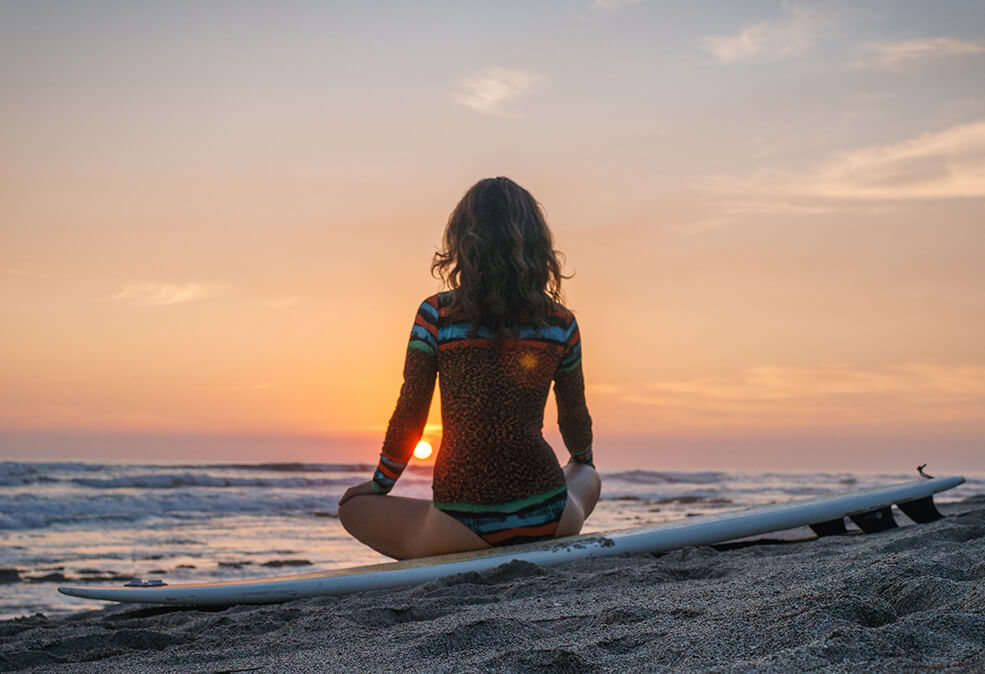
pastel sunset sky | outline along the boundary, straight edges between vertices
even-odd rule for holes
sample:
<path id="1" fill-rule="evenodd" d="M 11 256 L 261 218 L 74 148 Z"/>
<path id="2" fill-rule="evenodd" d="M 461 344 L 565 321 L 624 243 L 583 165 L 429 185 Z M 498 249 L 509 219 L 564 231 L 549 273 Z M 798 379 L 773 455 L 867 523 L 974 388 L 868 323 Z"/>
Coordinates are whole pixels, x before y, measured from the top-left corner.
<path id="1" fill-rule="evenodd" d="M 440 288 L 428 269 L 450 209 L 476 179 L 505 174 L 528 188 L 543 205 L 571 273 L 565 294 L 581 326 L 599 465 L 646 468 L 909 469 L 923 461 L 944 470 L 985 471 L 985 4 L 979 1 L 763 2 L 552 1 L 548 2 L 0 2 L 0 459 L 373 461 L 398 392 L 406 341 L 418 302 Z M 435 404 L 426 437 L 440 439 L 440 412 Z M 551 406 L 546 436 L 560 449 Z"/>

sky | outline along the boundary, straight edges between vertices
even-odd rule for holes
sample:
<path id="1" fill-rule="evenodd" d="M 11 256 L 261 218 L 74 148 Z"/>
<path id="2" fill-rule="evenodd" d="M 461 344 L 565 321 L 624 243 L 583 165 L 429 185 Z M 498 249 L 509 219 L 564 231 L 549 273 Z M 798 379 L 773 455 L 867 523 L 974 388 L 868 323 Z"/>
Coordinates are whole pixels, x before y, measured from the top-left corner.
<path id="1" fill-rule="evenodd" d="M 399 390 L 407 338 L 418 302 L 441 288 L 428 270 L 449 213 L 467 189 L 480 178 L 505 174 L 527 188 L 542 204 L 572 277 L 563 288 L 581 326 L 588 400 L 595 427 L 600 467 L 909 470 L 919 462 L 953 471 L 985 471 L 985 6 L 979 1 L 776 2 L 583 0 L 530 2 L 0 2 L 0 459 L 373 461 Z M 544 433 L 563 455 L 551 402 Z M 440 411 L 435 403 L 425 438 L 440 441 Z"/>

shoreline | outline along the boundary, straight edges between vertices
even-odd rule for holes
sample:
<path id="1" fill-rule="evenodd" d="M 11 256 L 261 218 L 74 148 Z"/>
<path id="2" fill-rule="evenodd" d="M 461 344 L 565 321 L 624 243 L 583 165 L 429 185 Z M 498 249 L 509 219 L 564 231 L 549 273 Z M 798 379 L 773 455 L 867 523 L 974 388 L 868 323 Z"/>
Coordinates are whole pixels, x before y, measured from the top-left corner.
<path id="1" fill-rule="evenodd" d="M 722 550 L 704 546 L 663 554 L 589 559 L 547 569 L 520 562 L 406 588 L 258 606 L 243 605 L 218 610 L 120 605 L 52 618 L 38 615 L 0 622 L 0 670 L 112 672 L 263 671 L 628 671 L 696 670 L 729 671 L 854 670 L 907 671 L 930 668 L 959 672 L 985 670 L 985 493 L 939 507 L 949 517 L 931 524 L 903 526 L 886 532 L 793 542 L 769 542 Z"/>

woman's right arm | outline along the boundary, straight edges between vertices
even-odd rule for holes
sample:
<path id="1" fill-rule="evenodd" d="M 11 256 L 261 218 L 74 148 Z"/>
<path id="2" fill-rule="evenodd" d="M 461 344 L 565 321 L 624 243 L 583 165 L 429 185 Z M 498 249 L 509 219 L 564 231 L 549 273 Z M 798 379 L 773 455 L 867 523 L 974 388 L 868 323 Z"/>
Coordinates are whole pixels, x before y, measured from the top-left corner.
<path id="1" fill-rule="evenodd" d="M 594 466 L 592 448 L 592 423 L 585 398 L 580 332 L 575 318 L 572 317 L 565 349 L 555 375 L 554 388 L 558 413 L 558 425 L 565 445 L 571 455 L 573 461 Z"/>

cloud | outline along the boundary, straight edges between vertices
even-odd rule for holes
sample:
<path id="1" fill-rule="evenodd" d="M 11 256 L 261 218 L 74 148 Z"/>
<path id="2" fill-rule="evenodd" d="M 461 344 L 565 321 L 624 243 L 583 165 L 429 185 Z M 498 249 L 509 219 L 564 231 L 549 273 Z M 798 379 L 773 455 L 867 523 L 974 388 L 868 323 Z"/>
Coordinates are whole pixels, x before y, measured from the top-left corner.
<path id="1" fill-rule="evenodd" d="M 985 412 L 985 366 L 950 366 L 922 363 L 909 363 L 878 369 L 853 368 L 842 364 L 803 368 L 785 367 L 752 367 L 731 377 L 710 377 L 652 382 L 643 392 L 622 397 L 623 403 L 647 406 L 666 417 L 681 422 L 724 421 L 746 425 L 783 426 L 812 425 L 823 422 L 834 424 L 881 424 L 904 421 L 930 422 L 980 419 Z"/>
<path id="2" fill-rule="evenodd" d="M 459 90 L 453 93 L 453 100 L 484 114 L 497 115 L 507 115 L 506 106 L 531 91 L 535 84 L 544 79 L 544 75 L 532 71 L 490 67 L 472 73 L 463 78 L 459 86 Z"/>
<path id="3" fill-rule="evenodd" d="M 750 214 L 765 215 L 780 214 L 784 215 L 795 214 L 821 214 L 833 212 L 838 209 L 832 207 L 813 204 L 797 204 L 782 200 L 757 200 L 753 201 L 738 201 L 727 204 L 723 210 L 724 215 L 743 215 Z"/>
<path id="4" fill-rule="evenodd" d="M 700 46 L 717 59 L 720 63 L 729 64 L 747 61 L 774 61 L 794 57 L 804 52 L 814 44 L 819 22 L 816 15 L 801 8 L 793 8 L 789 17 L 747 25 L 738 34 L 707 36 L 701 39 Z"/>
<path id="5" fill-rule="evenodd" d="M 767 195 L 771 198 L 814 198 L 848 200 L 905 200 L 985 197 L 985 120 L 921 135 L 900 142 L 838 153 L 812 170 L 802 174 L 773 170 L 761 171 L 748 178 L 712 178 L 702 181 L 704 188 L 745 195 Z"/>
<path id="6" fill-rule="evenodd" d="M 123 301 L 142 306 L 162 306 L 199 301 L 220 295 L 228 290 L 228 286 L 221 284 L 206 284 L 190 282 L 180 283 L 163 283 L 142 281 L 128 283 L 110 299 Z"/>
<path id="7" fill-rule="evenodd" d="M 816 215 L 837 212 L 842 209 L 827 204 L 823 205 L 815 203 L 795 203 L 789 200 L 762 198 L 754 200 L 739 200 L 725 203 L 715 215 L 691 222 L 683 221 L 672 229 L 683 234 L 701 234 L 728 226 L 748 217 L 783 215 Z"/>
<path id="8" fill-rule="evenodd" d="M 615 10 L 627 6 L 641 3 L 643 0 L 594 0 L 593 6 L 599 9 L 608 10 Z"/>
<path id="9" fill-rule="evenodd" d="M 968 41 L 950 38 L 939 37 L 935 38 L 920 38 L 891 42 L 872 42 L 863 44 L 862 48 L 871 54 L 871 59 L 857 65 L 887 68 L 897 68 L 960 56 L 985 53 L 985 41 Z"/>

